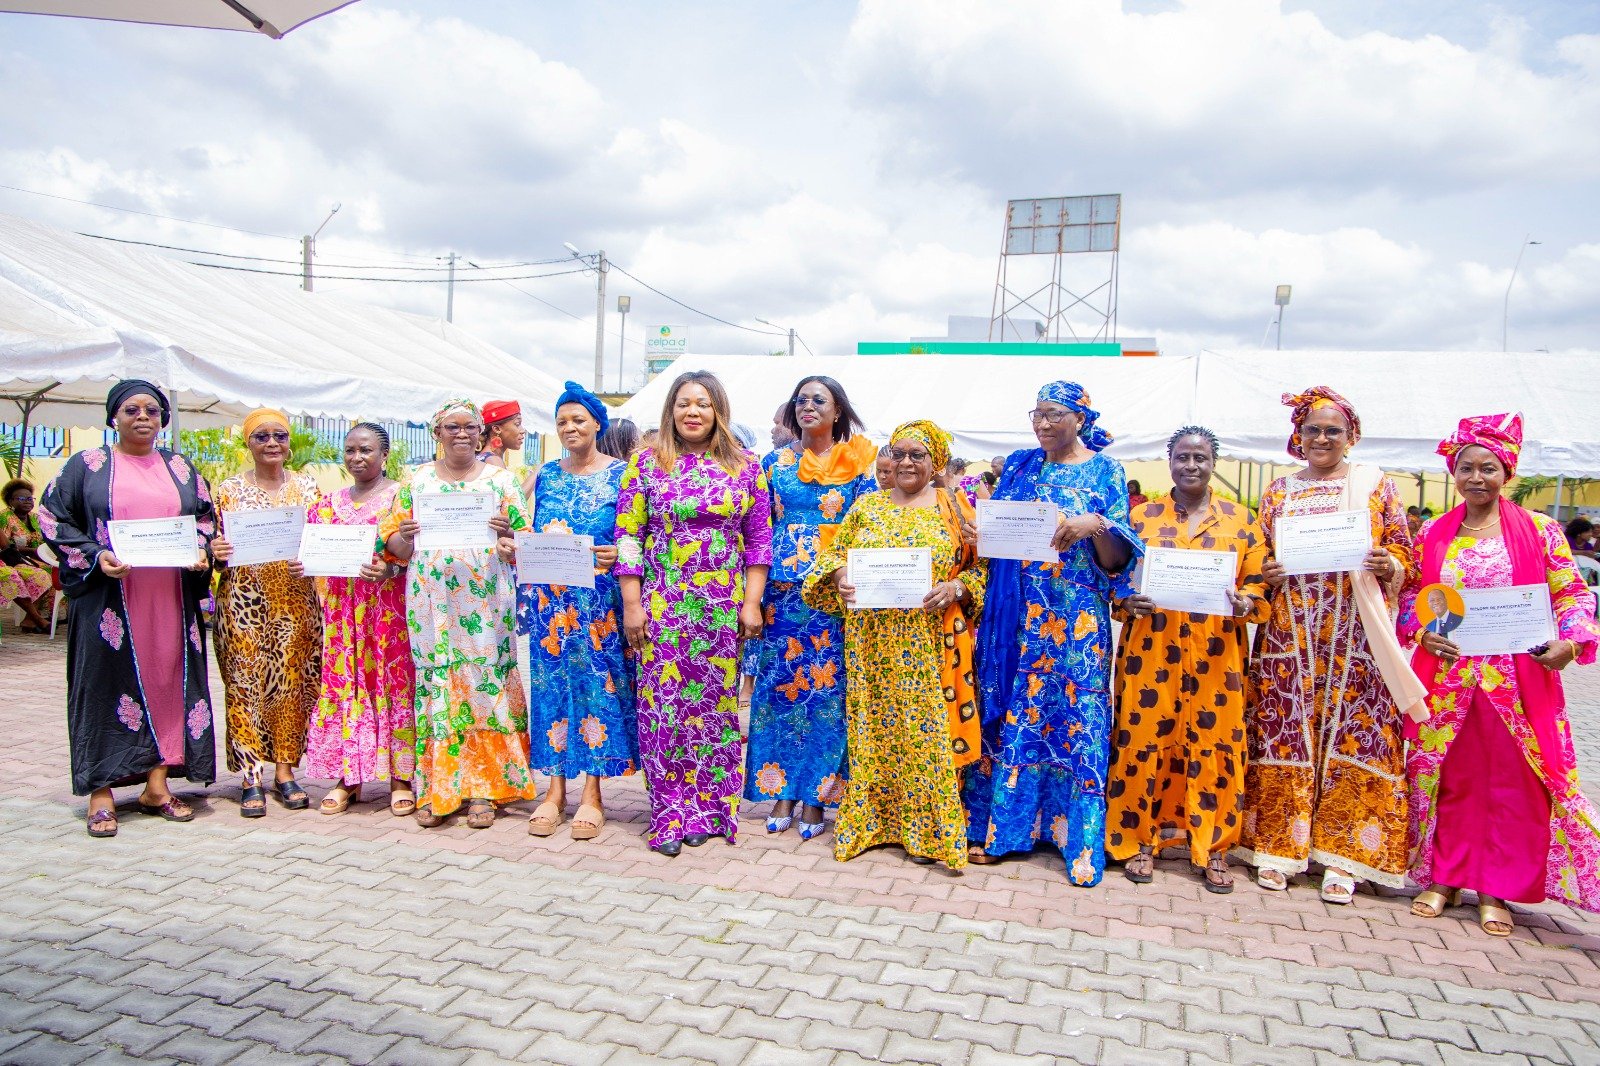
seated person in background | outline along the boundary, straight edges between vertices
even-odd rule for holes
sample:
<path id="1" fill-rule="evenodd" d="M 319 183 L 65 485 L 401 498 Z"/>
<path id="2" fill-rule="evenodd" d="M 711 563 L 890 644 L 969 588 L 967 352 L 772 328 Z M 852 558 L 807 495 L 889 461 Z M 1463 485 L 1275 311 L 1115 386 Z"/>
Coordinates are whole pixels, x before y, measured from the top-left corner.
<path id="1" fill-rule="evenodd" d="M 1129 497 L 1128 501 L 1130 509 L 1148 502 L 1147 498 L 1142 492 L 1142 488 L 1138 480 L 1134 479 L 1127 482 L 1127 486 Z"/>
<path id="2" fill-rule="evenodd" d="M 0 589 L 5 597 L 14 601 L 24 614 L 23 632 L 41 633 L 48 631 L 48 622 L 42 614 L 52 590 L 50 569 L 37 554 L 42 538 L 34 511 L 35 493 L 31 482 L 19 478 L 8 481 L 0 492 L 5 507 L 0 513 L 0 570 Z"/>
<path id="3" fill-rule="evenodd" d="M 1587 518 L 1580 516 L 1568 522 L 1564 528 L 1565 535 L 1573 554 L 1596 558 L 1596 545 L 1595 528 L 1592 522 Z"/>

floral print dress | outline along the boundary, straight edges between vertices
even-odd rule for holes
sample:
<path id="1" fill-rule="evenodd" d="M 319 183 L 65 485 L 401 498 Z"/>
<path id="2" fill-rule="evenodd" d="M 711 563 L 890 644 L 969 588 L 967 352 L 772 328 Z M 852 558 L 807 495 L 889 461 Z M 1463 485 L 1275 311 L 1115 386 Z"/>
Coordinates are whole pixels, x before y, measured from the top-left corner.
<path id="1" fill-rule="evenodd" d="M 937 507 L 909 508 L 895 504 L 888 491 L 863 495 L 849 511 L 837 536 L 819 558 L 802 586 L 807 604 L 843 617 L 849 782 L 835 827 L 835 858 L 844 861 L 877 844 L 900 844 L 908 853 L 940 860 L 954 870 L 967 864 L 967 827 L 953 751 L 949 711 L 941 683 L 945 639 L 940 615 L 920 610 L 846 609 L 830 576 L 846 564 L 850 548 L 930 547 L 935 581 L 951 573 L 958 550 Z M 971 594 L 970 618 L 982 610 L 986 572 L 982 561 L 956 575 Z"/>
<path id="2" fill-rule="evenodd" d="M 8 602 L 19 599 L 36 600 L 52 588 L 50 572 L 45 568 L 29 562 L 20 562 L 14 565 L 0 562 L 0 599 Z M 8 509 L 0 512 L 4 517 L 0 524 L 0 549 L 36 550 L 43 541 L 32 514 L 27 521 Z"/>
<path id="3" fill-rule="evenodd" d="M 622 478 L 617 511 L 618 576 L 641 577 L 641 603 L 645 611 L 645 643 L 640 659 L 637 704 L 640 756 L 651 804 L 650 844 L 654 846 L 695 834 L 724 835 L 730 843 L 735 840 L 744 762 L 738 718 L 737 689 L 740 660 L 738 611 L 745 595 L 745 569 L 771 562 L 770 504 L 765 477 L 753 455 L 739 472 L 731 474 L 706 455 L 682 454 L 671 471 L 662 471 L 651 448 L 631 457 Z"/>
<path id="4" fill-rule="evenodd" d="M 518 628 L 528 643 L 532 767 L 540 772 L 569 779 L 584 774 L 600 777 L 626 776 L 637 770 L 638 746 L 634 698 L 634 671 L 621 630 L 621 603 L 618 582 L 612 573 L 596 573 L 594 589 L 541 585 L 518 585 Z M 539 532 L 591 536 L 597 546 L 614 544 L 617 499 L 625 464 L 617 461 L 592 474 L 566 473 L 557 460 L 541 467 L 535 486 L 533 527 Z"/>
<path id="5" fill-rule="evenodd" d="M 339 577 L 320 579 L 323 619 L 322 677 L 318 701 L 310 725 L 307 743 L 307 774 L 314 778 L 353 783 L 411 779 L 415 768 L 414 670 L 406 621 L 405 578 L 401 576 L 380 581 Z M 392 484 L 355 504 L 348 487 L 322 499 L 309 510 L 308 521 L 313 524 L 373 526 L 374 552 L 382 550 L 377 538 L 377 524 L 393 505 L 400 487 Z"/>
<path id="6" fill-rule="evenodd" d="M 515 575 L 493 549 L 468 548 L 416 551 L 410 560 L 406 607 L 415 676 L 417 805 L 442 818 L 472 798 L 502 802 L 535 797 L 536 789 L 529 766 L 528 711 L 515 651 Z M 497 496 L 513 530 L 528 529 L 526 506 L 516 475 L 503 468 L 487 467 L 472 481 L 448 481 L 440 477 L 434 464 L 424 464 L 400 490 L 393 509 L 379 524 L 385 542 L 412 513 L 416 493 L 488 492 Z"/>
<path id="7" fill-rule="evenodd" d="M 773 561 L 764 598 L 766 653 L 759 658 L 752 700 L 745 800 L 793 800 L 818 806 L 836 805 L 844 794 L 847 773 L 842 619 L 806 605 L 801 585 L 818 553 L 823 526 L 837 527 L 856 499 L 877 487 L 869 474 L 837 486 L 804 482 L 799 475 L 801 445 L 792 444 L 767 455 L 763 462 L 772 498 Z"/>

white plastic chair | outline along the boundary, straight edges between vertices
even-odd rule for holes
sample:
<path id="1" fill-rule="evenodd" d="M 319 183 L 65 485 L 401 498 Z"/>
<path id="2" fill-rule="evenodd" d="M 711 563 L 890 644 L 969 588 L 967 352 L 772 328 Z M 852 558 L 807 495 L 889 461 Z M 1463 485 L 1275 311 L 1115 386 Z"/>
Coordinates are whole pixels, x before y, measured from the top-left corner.
<path id="1" fill-rule="evenodd" d="M 55 640 L 60 609 L 65 599 L 62 591 L 55 587 L 51 605 L 50 626 L 50 640 Z M 59 569 L 59 561 L 47 544 L 42 541 L 37 549 L 37 553 L 41 560 L 53 571 Z"/>

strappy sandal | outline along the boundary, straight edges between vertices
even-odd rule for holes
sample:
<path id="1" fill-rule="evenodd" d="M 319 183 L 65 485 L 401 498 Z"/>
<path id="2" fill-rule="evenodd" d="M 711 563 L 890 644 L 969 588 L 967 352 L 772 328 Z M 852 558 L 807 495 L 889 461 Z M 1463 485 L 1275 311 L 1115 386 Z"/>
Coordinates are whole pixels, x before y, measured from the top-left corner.
<path id="1" fill-rule="evenodd" d="M 118 821 L 114 810 L 107 808 L 101 808 L 91 812 L 88 816 L 86 824 L 87 833 L 92 837 L 101 838 L 115 837 L 118 831 Z"/>
<path id="2" fill-rule="evenodd" d="M 493 802 L 488 800 L 469 800 L 466 821 L 468 827 L 474 829 L 487 829 L 493 825 L 496 817 L 496 811 Z"/>
<path id="3" fill-rule="evenodd" d="M 969 845 L 968 850 L 968 862 L 975 865 L 989 865 L 996 864 L 999 860 L 998 856 L 991 855 L 980 845 Z"/>
<path id="4" fill-rule="evenodd" d="M 1210 858 L 1204 869 L 1204 886 L 1208 892 L 1219 894 L 1228 894 L 1234 890 L 1234 879 L 1226 857 L 1218 855 Z"/>
<path id="5" fill-rule="evenodd" d="M 417 808 L 415 793 L 409 788 L 391 788 L 389 807 L 392 814 L 397 817 L 403 817 L 413 814 Z"/>
<path id="6" fill-rule="evenodd" d="M 603 828 L 606 823 L 605 815 L 600 807 L 583 802 L 578 808 L 573 818 L 570 836 L 575 840 L 589 840 L 595 838 Z"/>
<path id="7" fill-rule="evenodd" d="M 1434 884 L 1413 899 L 1410 910 L 1411 914 L 1418 917 L 1431 919 L 1440 917 L 1447 908 L 1458 905 L 1461 897 L 1461 889 L 1451 889 L 1446 886 Z"/>
<path id="8" fill-rule="evenodd" d="M 242 818 L 261 818 L 266 816 L 266 803 L 265 792 L 258 783 L 243 786 L 240 799 L 240 812 Z"/>
<path id="9" fill-rule="evenodd" d="M 425 829 L 438 827 L 444 823 L 445 818 L 434 813 L 430 805 L 424 804 L 415 808 L 414 813 L 415 820 L 418 826 Z"/>
<path id="10" fill-rule="evenodd" d="M 565 819 L 564 808 L 547 799 L 538 805 L 528 823 L 528 833 L 533 836 L 546 837 L 553 835 Z M 544 812 L 555 812 L 551 815 Z"/>
<path id="11" fill-rule="evenodd" d="M 1480 928 L 1488 935 L 1501 938 L 1510 937 L 1514 928 L 1514 920 L 1511 911 L 1499 901 L 1489 902 L 1495 897 L 1486 897 L 1480 893 L 1478 907 Z"/>
<path id="12" fill-rule="evenodd" d="M 309 807 L 309 796 L 301 786 L 292 777 L 284 781 L 275 781 L 272 787 L 274 793 L 285 808 L 289 810 L 302 810 Z"/>
<path id="13" fill-rule="evenodd" d="M 1141 884 L 1150 883 L 1153 879 L 1154 861 L 1153 850 L 1147 846 L 1141 846 L 1138 853 L 1127 860 L 1124 866 L 1124 875 L 1129 881 Z"/>
<path id="14" fill-rule="evenodd" d="M 1348 905 L 1352 903 L 1356 888 L 1355 878 L 1328 867 L 1324 873 L 1319 897 L 1325 902 L 1338 905 Z"/>
<path id="15" fill-rule="evenodd" d="M 344 813 L 353 801 L 359 797 L 360 785 L 352 787 L 341 783 L 327 793 L 318 805 L 320 813 L 331 816 Z"/>
<path id="16" fill-rule="evenodd" d="M 1264 890 L 1276 892 L 1287 891 L 1289 884 L 1288 877 L 1281 871 L 1265 868 L 1258 868 L 1256 872 L 1256 879 L 1258 886 Z"/>
<path id="17" fill-rule="evenodd" d="M 175 796 L 170 795 L 160 804 L 148 804 L 141 798 L 136 802 L 140 812 L 147 815 L 158 816 L 169 821 L 184 823 L 194 821 L 195 815 L 193 809 Z"/>

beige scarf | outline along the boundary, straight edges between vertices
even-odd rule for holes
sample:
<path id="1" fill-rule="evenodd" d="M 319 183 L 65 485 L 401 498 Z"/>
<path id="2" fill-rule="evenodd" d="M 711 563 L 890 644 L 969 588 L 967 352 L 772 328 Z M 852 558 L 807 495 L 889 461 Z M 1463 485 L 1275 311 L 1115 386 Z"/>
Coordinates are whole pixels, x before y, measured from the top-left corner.
<path id="1" fill-rule="evenodd" d="M 1362 569 L 1351 573 L 1352 586 L 1372 655 L 1397 706 L 1412 720 L 1422 722 L 1428 720 L 1427 689 L 1415 673 L 1400 646 L 1389 610 L 1377 579 L 1371 572 Z M 1339 505 L 1340 510 L 1366 510 L 1373 492 L 1377 490 L 1384 476 L 1380 468 L 1365 464 L 1351 464 Z"/>

